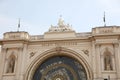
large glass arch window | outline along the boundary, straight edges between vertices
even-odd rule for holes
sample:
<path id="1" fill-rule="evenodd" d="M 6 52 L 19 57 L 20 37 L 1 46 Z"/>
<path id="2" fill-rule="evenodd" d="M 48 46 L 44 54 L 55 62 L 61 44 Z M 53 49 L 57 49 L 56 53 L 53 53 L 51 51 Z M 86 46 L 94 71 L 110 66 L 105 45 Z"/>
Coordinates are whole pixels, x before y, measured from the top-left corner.
<path id="1" fill-rule="evenodd" d="M 85 70 L 81 63 L 80 63 L 76 60 L 72 58 L 63 56 L 56 56 L 58 57 L 53 57 L 48 59 L 41 64 L 39 65 L 34 74 L 32 80 L 87 80 L 87 75 Z"/>

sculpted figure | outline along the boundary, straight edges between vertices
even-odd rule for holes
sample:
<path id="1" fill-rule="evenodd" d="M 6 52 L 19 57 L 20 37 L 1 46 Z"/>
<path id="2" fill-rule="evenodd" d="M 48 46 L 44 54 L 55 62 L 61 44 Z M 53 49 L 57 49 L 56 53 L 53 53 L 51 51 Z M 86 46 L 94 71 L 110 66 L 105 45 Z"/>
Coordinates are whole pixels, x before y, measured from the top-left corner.
<path id="1" fill-rule="evenodd" d="M 112 64 L 111 59 L 111 55 L 110 54 L 106 54 L 104 58 L 105 68 L 105 70 L 112 70 L 112 65 L 111 62 Z"/>
<path id="2" fill-rule="evenodd" d="M 58 23 L 59 26 L 63 26 L 64 24 L 64 19 L 63 21 L 61 17 L 58 22 Z"/>
<path id="3" fill-rule="evenodd" d="M 13 73 L 14 72 L 15 60 L 14 58 L 11 58 L 8 64 L 7 73 Z"/>

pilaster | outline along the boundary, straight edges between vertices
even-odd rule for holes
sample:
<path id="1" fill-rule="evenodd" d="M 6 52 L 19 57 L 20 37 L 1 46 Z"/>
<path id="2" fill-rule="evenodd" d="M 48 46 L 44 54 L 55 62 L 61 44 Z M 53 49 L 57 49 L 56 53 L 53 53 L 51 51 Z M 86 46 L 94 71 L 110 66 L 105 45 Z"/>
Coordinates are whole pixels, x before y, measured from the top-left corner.
<path id="1" fill-rule="evenodd" d="M 24 75 L 25 67 L 24 68 L 25 64 L 26 59 L 25 61 L 26 57 L 27 49 L 27 44 L 24 44 L 23 53 L 22 51 L 21 58 L 21 66 L 20 73 L 19 80 L 23 80 L 24 79 Z"/>
<path id="2" fill-rule="evenodd" d="M 120 56 L 119 52 L 120 46 L 119 47 L 120 42 L 119 44 L 115 43 L 117 44 L 114 44 L 114 49 L 115 55 L 115 59 L 116 63 L 115 61 L 117 74 L 116 77 L 117 75 L 117 80 L 120 80 Z"/>
<path id="3" fill-rule="evenodd" d="M 16 74 L 15 79 L 18 80 L 19 80 L 19 77 L 21 69 L 21 65 L 22 59 L 21 60 L 23 49 L 24 48 L 18 48 L 18 52 L 17 63 Z"/>
<path id="4" fill-rule="evenodd" d="M 97 77 L 98 80 L 101 80 L 101 76 L 102 78 L 101 73 L 101 66 L 100 62 L 101 64 L 100 60 L 101 62 L 100 57 L 100 44 L 96 44 L 96 61 L 95 59 L 96 63 L 96 67 Z"/>
<path id="5" fill-rule="evenodd" d="M 0 80 L 2 80 L 5 68 L 5 59 L 7 58 L 5 58 L 7 50 L 7 48 L 3 48 L 3 46 L 0 54 L 1 56 L 0 61 L 1 59 L 0 64 Z"/>
<path id="6" fill-rule="evenodd" d="M 97 75 L 96 69 L 97 71 L 96 67 L 97 68 L 95 60 L 96 61 L 95 47 L 95 41 L 92 41 L 92 58 L 91 56 L 92 60 L 92 62 L 93 66 L 92 64 L 93 74 L 93 78 L 96 79 L 97 78 L 96 74 Z"/>

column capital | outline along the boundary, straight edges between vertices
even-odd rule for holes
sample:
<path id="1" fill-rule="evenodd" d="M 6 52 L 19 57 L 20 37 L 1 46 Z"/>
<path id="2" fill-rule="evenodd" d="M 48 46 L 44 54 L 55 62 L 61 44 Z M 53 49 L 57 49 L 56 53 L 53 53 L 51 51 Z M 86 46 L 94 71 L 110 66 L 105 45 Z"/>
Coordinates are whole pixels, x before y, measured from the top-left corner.
<path id="1" fill-rule="evenodd" d="M 118 47 L 119 45 L 119 43 L 113 43 L 114 48 L 115 47 Z"/>

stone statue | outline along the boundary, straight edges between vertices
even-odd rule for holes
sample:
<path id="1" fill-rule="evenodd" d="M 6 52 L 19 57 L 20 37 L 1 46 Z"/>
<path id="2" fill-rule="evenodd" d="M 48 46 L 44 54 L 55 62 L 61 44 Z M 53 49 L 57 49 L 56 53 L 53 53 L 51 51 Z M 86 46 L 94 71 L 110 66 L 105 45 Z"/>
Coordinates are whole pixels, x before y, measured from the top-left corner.
<path id="1" fill-rule="evenodd" d="M 8 64 L 7 73 L 13 73 L 14 71 L 15 63 L 15 59 L 13 58 L 11 58 Z"/>
<path id="2" fill-rule="evenodd" d="M 106 54 L 104 58 L 105 68 L 105 70 L 112 70 L 111 57 L 111 55 L 107 54 Z"/>
<path id="3" fill-rule="evenodd" d="M 58 23 L 59 26 L 63 26 L 64 24 L 64 19 L 63 21 L 61 17 L 58 22 Z"/>
<path id="4" fill-rule="evenodd" d="M 60 15 L 60 17 L 58 21 L 58 25 L 56 26 L 51 25 L 50 29 L 49 27 L 49 32 L 62 32 L 69 31 L 73 31 L 70 25 L 68 23 L 67 26 L 64 22 L 64 21 Z"/>

